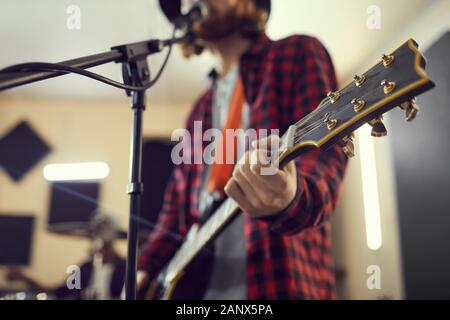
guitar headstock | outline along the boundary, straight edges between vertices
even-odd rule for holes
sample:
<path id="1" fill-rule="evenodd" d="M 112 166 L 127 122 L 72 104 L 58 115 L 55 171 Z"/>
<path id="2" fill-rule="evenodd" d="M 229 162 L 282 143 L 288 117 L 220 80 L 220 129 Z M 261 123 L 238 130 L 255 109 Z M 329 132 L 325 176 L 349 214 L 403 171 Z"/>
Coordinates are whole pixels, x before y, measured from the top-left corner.
<path id="1" fill-rule="evenodd" d="M 336 143 L 341 143 L 347 155 L 352 157 L 353 151 L 352 139 L 354 131 L 366 123 L 372 125 L 372 135 L 378 137 L 385 136 L 387 132 L 382 122 L 382 115 L 395 107 L 399 107 L 405 110 L 407 120 L 412 121 L 419 110 L 415 103 L 415 97 L 431 89 L 435 86 L 425 72 L 426 61 L 418 49 L 418 45 L 413 39 L 409 40 L 389 55 L 383 55 L 379 63 L 364 73 L 355 76 L 353 82 L 338 91 L 330 93 L 320 104 L 317 109 L 297 123 L 291 126 L 286 135 L 285 147 L 280 156 L 281 162 L 288 162 L 304 151 L 311 148 L 320 148 L 325 149 Z"/>

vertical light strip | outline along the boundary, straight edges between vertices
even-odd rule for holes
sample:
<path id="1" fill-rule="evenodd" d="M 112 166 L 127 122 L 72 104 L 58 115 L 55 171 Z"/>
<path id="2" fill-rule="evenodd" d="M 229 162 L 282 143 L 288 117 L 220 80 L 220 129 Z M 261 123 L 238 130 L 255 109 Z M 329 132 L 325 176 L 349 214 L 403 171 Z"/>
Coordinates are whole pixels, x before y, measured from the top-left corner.
<path id="1" fill-rule="evenodd" d="M 365 125 L 358 131 L 359 147 L 360 152 L 359 156 L 361 164 L 362 187 L 363 192 L 366 234 L 366 239 L 369 249 L 373 250 L 377 250 L 381 248 L 382 244 L 381 215 L 380 217 L 379 189 L 378 186 L 376 164 L 374 139 L 371 135 L 371 128 L 369 125 Z"/>

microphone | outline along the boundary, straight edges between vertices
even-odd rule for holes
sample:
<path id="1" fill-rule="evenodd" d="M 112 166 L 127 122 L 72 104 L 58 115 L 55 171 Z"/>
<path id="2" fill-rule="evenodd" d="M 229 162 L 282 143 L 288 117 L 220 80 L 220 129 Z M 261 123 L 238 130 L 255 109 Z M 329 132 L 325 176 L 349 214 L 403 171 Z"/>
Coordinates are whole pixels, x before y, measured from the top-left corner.
<path id="1" fill-rule="evenodd" d="M 182 14 L 181 9 L 181 0 L 160 0 L 160 6 L 163 12 L 166 16 L 176 27 L 181 29 L 190 28 L 194 22 L 200 21 L 204 19 L 208 16 L 209 12 L 209 8 L 206 2 L 201 0 L 195 2 L 188 12 L 186 14 Z"/>

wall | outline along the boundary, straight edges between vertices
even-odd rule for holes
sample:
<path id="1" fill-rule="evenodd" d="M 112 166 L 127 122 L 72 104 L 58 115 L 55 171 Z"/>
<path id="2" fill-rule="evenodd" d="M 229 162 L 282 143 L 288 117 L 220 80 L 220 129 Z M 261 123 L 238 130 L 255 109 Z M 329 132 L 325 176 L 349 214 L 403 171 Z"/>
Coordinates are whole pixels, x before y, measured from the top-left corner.
<path id="1" fill-rule="evenodd" d="M 448 253 L 450 246 L 450 217 L 448 208 L 450 207 L 450 171 L 448 167 L 448 160 L 450 156 L 450 147 L 448 140 L 450 133 L 448 122 L 450 115 L 449 103 L 450 99 L 450 31 L 426 51 L 428 75 L 436 82 L 436 87 L 431 94 L 418 97 L 418 103 L 421 107 L 421 112 L 413 124 L 405 126 L 399 118 L 392 119 L 393 141 L 393 154 L 396 175 L 402 249 L 404 260 L 405 290 L 407 299 L 450 299 L 450 257 Z"/>
<path id="2" fill-rule="evenodd" d="M 339 288 L 339 298 L 344 299 L 403 299 L 403 289 L 401 265 L 401 255 L 399 245 L 395 191 L 393 186 L 391 162 L 389 157 L 388 142 L 383 138 L 376 138 L 374 142 L 377 178 L 379 187 L 380 214 L 382 230 L 382 246 L 378 251 L 373 251 L 368 248 L 366 240 L 366 232 L 362 186 L 361 169 L 359 155 L 360 151 L 358 139 L 355 140 L 356 157 L 350 160 L 341 198 L 333 220 L 333 251 L 337 268 L 344 272 Z M 381 274 L 381 290 L 368 290 L 367 281 L 369 275 L 366 270 L 371 266 L 376 266 L 380 268 Z"/>
<path id="3" fill-rule="evenodd" d="M 400 299 L 405 298 L 403 279 L 403 257 L 400 248 L 398 213 L 395 172 L 393 167 L 392 150 L 392 125 L 389 118 L 397 118 L 403 122 L 403 113 L 394 111 L 387 115 L 385 123 L 389 132 L 387 138 L 375 139 L 376 168 L 378 175 L 383 244 L 380 250 L 372 251 L 367 247 L 365 236 L 364 213 L 363 209 L 360 161 L 357 148 L 357 155 L 351 162 L 348 170 L 341 202 L 334 217 L 333 248 L 337 266 L 345 271 L 345 276 L 342 280 L 340 287 L 340 297 L 346 299 L 368 299 L 387 298 Z M 429 7 L 418 16 L 411 20 L 401 28 L 392 30 L 392 35 L 389 40 L 379 43 L 379 47 L 371 55 L 367 56 L 366 63 L 355 67 L 354 73 L 359 73 L 371 67 L 374 61 L 378 60 L 381 54 L 396 48 L 407 39 L 411 37 L 418 41 L 423 52 L 450 28 L 450 2 L 445 0 L 431 2 Z M 368 275 L 365 270 L 371 265 L 378 265 L 381 270 L 381 290 L 369 290 L 366 285 Z M 409 134 L 408 139 L 413 139 L 421 133 L 413 127 L 403 123 L 403 128 Z M 410 147 L 420 151 L 420 146 L 416 145 Z M 432 106 L 423 106 L 423 108 L 432 109 Z M 402 144 L 396 145 L 399 149 Z"/>

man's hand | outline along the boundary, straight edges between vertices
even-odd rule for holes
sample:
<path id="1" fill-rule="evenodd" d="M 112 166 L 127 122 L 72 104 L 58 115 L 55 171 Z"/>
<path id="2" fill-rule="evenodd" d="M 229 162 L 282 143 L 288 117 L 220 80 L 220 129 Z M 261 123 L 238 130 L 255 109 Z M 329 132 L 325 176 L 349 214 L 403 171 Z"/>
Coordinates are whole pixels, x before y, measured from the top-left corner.
<path id="1" fill-rule="evenodd" d="M 232 177 L 225 186 L 225 193 L 235 201 L 241 209 L 255 218 L 259 218 L 274 215 L 282 211 L 288 207 L 295 197 L 297 189 L 297 177 L 295 164 L 291 162 L 281 170 L 268 162 L 267 158 L 270 154 L 270 145 L 279 146 L 280 137 L 275 136 L 271 136 L 267 138 L 257 141 L 253 143 L 254 150 L 246 152 L 242 159 L 236 165 Z"/>

